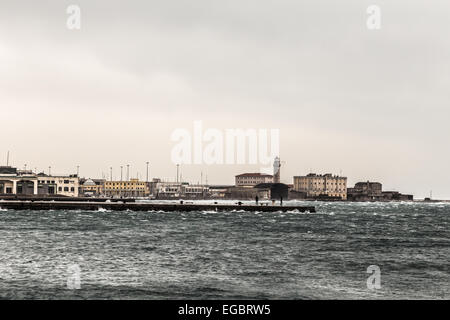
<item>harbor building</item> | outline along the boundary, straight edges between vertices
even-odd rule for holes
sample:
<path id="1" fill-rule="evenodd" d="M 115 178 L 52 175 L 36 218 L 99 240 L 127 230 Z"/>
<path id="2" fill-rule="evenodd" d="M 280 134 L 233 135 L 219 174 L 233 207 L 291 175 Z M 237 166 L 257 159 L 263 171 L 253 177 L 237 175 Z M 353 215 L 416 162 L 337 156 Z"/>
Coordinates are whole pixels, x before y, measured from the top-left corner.
<path id="1" fill-rule="evenodd" d="M 0 194 L 13 195 L 56 195 L 77 197 L 79 190 L 79 179 L 77 175 L 63 176 L 50 176 L 43 174 L 45 173 L 36 174 L 31 171 L 23 170 L 7 166 L 0 167 Z"/>
<path id="2" fill-rule="evenodd" d="M 256 173 L 242 173 L 244 174 L 236 175 L 235 178 L 235 186 L 238 187 L 253 187 L 259 184 L 264 183 L 273 183 L 273 176 L 268 174 Z"/>
<path id="3" fill-rule="evenodd" d="M 152 193 L 155 198 L 163 198 L 161 199 L 170 198 L 178 198 L 182 197 L 183 192 L 182 183 L 178 182 L 163 181 L 160 179 L 154 179 L 152 183 L 153 184 L 152 189 Z"/>
<path id="4" fill-rule="evenodd" d="M 0 166 L 0 194 L 10 194 L 14 195 L 19 194 L 25 194 L 38 195 L 38 182 L 37 178 L 31 171 L 19 170 L 17 168 L 6 166 Z"/>
<path id="5" fill-rule="evenodd" d="M 357 182 L 353 188 L 348 188 L 347 191 L 348 196 L 348 200 L 355 200 L 360 201 L 362 200 L 367 201 L 379 199 L 382 197 L 382 184 L 378 182 L 372 182 L 369 181 L 365 182 Z"/>
<path id="6" fill-rule="evenodd" d="M 307 198 L 315 199 L 328 198 L 328 199 L 345 200 L 347 199 L 347 177 L 343 177 L 335 175 L 329 174 L 331 173 L 320 175 L 313 173 L 311 173 L 305 176 L 295 176 L 293 179 L 293 189 L 294 191 L 306 193 Z"/>
<path id="7" fill-rule="evenodd" d="M 128 181 L 105 181 L 104 190 L 106 196 L 115 197 L 145 197 L 150 195 L 150 191 L 148 183 L 141 181 L 137 179 L 131 179 Z"/>
<path id="8" fill-rule="evenodd" d="M 347 189 L 348 200 L 351 201 L 409 201 L 413 200 L 413 195 L 403 194 L 399 192 L 395 191 L 382 191 L 382 184 L 378 182 L 372 182 L 368 181 L 366 182 L 360 182 L 356 183 L 354 187 Z"/>
<path id="9" fill-rule="evenodd" d="M 79 179 L 77 175 L 72 175 L 64 176 L 66 175 L 54 176 L 49 176 L 41 173 L 37 175 L 38 181 L 38 194 L 43 195 L 55 195 L 53 194 L 60 195 L 70 197 L 79 197 Z"/>
<path id="10" fill-rule="evenodd" d="M 208 186 L 200 185 L 183 185 L 183 193 L 186 198 L 193 199 L 202 199 L 209 195 L 209 188 Z"/>
<path id="11" fill-rule="evenodd" d="M 201 199 L 208 198 L 210 194 L 209 186 L 205 185 L 197 184 L 190 184 L 187 182 L 179 182 L 161 181 L 161 179 L 154 179 L 151 183 L 152 187 L 152 193 L 155 198 L 160 199 L 170 199 L 174 198 L 193 199 Z"/>
<path id="12" fill-rule="evenodd" d="M 105 184 L 106 180 L 104 179 L 83 179 L 80 183 L 80 194 L 84 196 L 94 197 L 103 196 L 105 193 Z"/>

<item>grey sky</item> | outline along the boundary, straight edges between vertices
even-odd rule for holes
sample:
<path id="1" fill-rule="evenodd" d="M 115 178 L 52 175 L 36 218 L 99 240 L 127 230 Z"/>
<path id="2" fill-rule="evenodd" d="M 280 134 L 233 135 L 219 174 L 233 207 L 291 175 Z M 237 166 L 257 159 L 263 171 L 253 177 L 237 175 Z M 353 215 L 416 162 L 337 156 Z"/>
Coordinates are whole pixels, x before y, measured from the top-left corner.
<path id="1" fill-rule="evenodd" d="M 395 189 L 424 197 L 432 188 L 435 197 L 450 198 L 449 150 L 448 146 L 450 109 L 450 39 L 448 35 L 450 6 L 449 1 L 348 1 L 316 0 L 312 1 L 262 0 L 217 1 L 213 0 L 125 1 L 0 1 L 0 107 L 2 117 L 1 154 L 11 149 L 14 165 L 43 169 L 51 165 L 55 172 L 68 173 L 80 164 L 82 176 L 99 177 L 113 165 L 117 178 L 120 165 L 131 164 L 133 174 L 145 172 L 145 161 L 151 161 L 151 176 L 174 177 L 176 168 L 170 161 L 170 133 L 177 128 L 192 129 L 193 120 L 202 120 L 205 128 L 279 128 L 281 133 L 282 181 L 292 183 L 292 175 L 306 174 L 310 171 L 341 173 L 349 177 L 349 184 L 363 180 L 381 181 L 387 189 Z M 202 170 L 211 183 L 232 183 L 234 175 L 248 170 L 257 171 L 260 166 L 184 166 L 183 177 L 193 182 L 199 181 Z M 69 31 L 66 27 L 66 7 L 71 4 L 78 4 L 82 9 L 81 31 Z M 382 30 L 371 31 L 366 28 L 366 8 L 372 4 L 380 6 L 382 13 Z"/>

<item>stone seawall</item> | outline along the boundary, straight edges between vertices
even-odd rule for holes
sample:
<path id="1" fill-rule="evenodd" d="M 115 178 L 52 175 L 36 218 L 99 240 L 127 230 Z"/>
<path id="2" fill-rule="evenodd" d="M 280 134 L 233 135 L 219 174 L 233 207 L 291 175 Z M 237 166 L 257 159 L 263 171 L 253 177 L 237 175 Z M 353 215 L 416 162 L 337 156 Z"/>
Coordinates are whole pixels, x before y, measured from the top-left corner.
<path id="1" fill-rule="evenodd" d="M 176 211 L 228 211 L 239 210 L 257 212 L 255 211 L 266 212 L 275 212 L 280 211 L 285 212 L 289 211 L 310 212 L 316 212 L 315 206 L 287 206 L 271 205 L 263 206 L 251 205 L 217 204 L 180 204 L 152 203 L 139 203 L 133 202 L 129 203 L 123 202 L 95 202 L 57 201 L 0 201 L 0 208 L 4 209 L 21 210 L 103 210 L 108 210 L 121 211 L 125 210 L 140 211 L 163 211 L 167 212 Z"/>

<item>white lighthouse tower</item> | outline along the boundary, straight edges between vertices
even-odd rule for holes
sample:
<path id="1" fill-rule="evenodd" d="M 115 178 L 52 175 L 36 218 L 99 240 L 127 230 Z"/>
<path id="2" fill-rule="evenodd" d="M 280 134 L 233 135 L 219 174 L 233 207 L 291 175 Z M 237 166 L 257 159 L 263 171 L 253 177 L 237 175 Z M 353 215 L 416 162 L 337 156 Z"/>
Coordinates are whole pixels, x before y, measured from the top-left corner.
<path id="1" fill-rule="evenodd" d="M 276 183 L 280 183 L 280 172 L 281 164 L 280 159 L 279 157 L 275 157 L 273 165 L 273 182 Z"/>

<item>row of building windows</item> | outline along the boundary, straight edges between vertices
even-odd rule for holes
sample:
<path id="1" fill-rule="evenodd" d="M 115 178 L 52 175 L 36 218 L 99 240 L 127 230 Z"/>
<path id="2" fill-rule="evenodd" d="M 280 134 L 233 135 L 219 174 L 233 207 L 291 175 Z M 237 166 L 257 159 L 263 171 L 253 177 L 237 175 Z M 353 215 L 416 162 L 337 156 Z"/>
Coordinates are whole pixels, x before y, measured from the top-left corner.
<path id="1" fill-rule="evenodd" d="M 145 186 L 145 183 L 135 183 L 129 182 L 131 183 L 123 182 L 106 182 L 105 184 L 108 186 Z"/>
<path id="2" fill-rule="evenodd" d="M 304 181 L 306 182 L 302 182 L 299 184 L 303 185 L 316 184 L 314 185 L 320 184 L 324 185 L 324 182 L 308 182 Z M 335 182 L 328 182 L 325 184 L 330 185 L 346 185 L 346 183 L 340 182 L 339 183 Z"/>
<path id="3" fill-rule="evenodd" d="M 104 189 L 111 190 L 145 190 L 145 187 L 136 187 L 132 188 L 116 186 L 106 186 L 106 188 Z"/>
<path id="4" fill-rule="evenodd" d="M 62 184 L 73 184 L 77 183 L 75 181 L 67 180 L 59 180 L 59 183 Z M 40 180 L 39 183 L 44 184 L 55 184 L 55 181 L 53 180 Z"/>
<path id="5" fill-rule="evenodd" d="M 64 192 L 70 192 L 68 191 L 73 192 L 75 191 L 75 188 L 73 187 L 68 188 L 70 187 L 60 187 L 59 186 L 58 191 L 61 192 L 64 190 Z"/>

